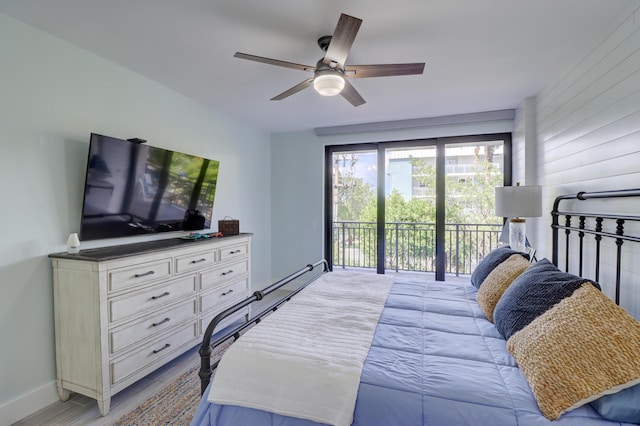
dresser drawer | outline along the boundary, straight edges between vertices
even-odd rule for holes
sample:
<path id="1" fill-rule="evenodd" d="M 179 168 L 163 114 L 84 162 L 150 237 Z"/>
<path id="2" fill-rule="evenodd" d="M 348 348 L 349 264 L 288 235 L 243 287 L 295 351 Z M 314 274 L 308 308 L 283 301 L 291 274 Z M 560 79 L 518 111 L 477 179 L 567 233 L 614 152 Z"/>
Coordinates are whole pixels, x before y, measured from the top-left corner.
<path id="1" fill-rule="evenodd" d="M 226 307 L 249 296 L 248 287 L 248 278 L 246 278 L 241 280 L 228 283 L 217 287 L 200 295 L 200 312 L 205 312 L 216 307 Z"/>
<path id="2" fill-rule="evenodd" d="M 198 336 L 197 331 L 197 320 L 177 329 L 169 334 L 161 336 L 155 339 L 151 343 L 133 351 L 126 356 L 120 359 L 111 361 L 111 384 L 114 385 L 139 371 L 160 359 L 180 350 L 186 345 L 191 343 L 195 343 Z"/>
<path id="3" fill-rule="evenodd" d="M 155 311 L 142 319 L 116 328 L 109 332 L 110 353 L 113 354 L 129 346 L 143 342 L 150 338 L 191 318 L 192 320 L 197 314 L 197 305 L 195 297 L 186 301 L 159 311 Z"/>
<path id="4" fill-rule="evenodd" d="M 176 264 L 175 268 L 176 274 L 203 269 L 214 265 L 216 261 L 215 251 L 211 251 L 199 252 L 197 253 L 176 257 Z"/>
<path id="5" fill-rule="evenodd" d="M 143 263 L 132 266 L 110 270 L 108 273 L 108 291 L 113 292 L 152 281 L 167 278 L 171 276 L 171 258 L 158 261 Z"/>
<path id="6" fill-rule="evenodd" d="M 248 260 L 247 259 L 230 264 L 207 271 L 200 274 L 200 289 L 207 289 L 226 281 L 244 276 L 248 271 Z"/>
<path id="7" fill-rule="evenodd" d="M 234 259 L 247 256 L 248 252 L 248 246 L 247 242 L 242 244 L 239 244 L 227 247 L 223 247 L 219 249 L 219 256 L 220 262 L 230 261 Z"/>
<path id="8" fill-rule="evenodd" d="M 135 292 L 111 298 L 108 301 L 109 322 L 114 322 L 137 314 L 143 311 L 162 307 L 170 304 L 185 296 L 196 292 L 196 274 L 167 282 Z"/>

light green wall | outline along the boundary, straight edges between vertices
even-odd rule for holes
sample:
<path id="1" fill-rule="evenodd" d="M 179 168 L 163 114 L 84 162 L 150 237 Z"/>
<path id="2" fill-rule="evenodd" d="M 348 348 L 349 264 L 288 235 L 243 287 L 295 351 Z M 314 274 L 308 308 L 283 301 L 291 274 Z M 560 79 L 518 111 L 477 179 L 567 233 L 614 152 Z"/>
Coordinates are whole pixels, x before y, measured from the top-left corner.
<path id="1" fill-rule="evenodd" d="M 253 286 L 262 287 L 271 276 L 270 231 L 270 135 L 193 101 L 165 87 L 0 14 L 0 295 L 0 424 L 9 421 L 5 413 L 15 414 L 15 401 L 31 393 L 36 393 L 33 409 L 43 402 L 37 395 L 49 397 L 55 378 L 52 284 L 52 273 L 48 253 L 64 251 L 67 234 L 78 231 L 89 134 L 93 132 L 124 138 L 137 137 L 147 139 L 149 144 L 216 159 L 221 163 L 213 223 L 227 215 L 240 219 L 241 231 L 254 232 L 253 249 Z M 83 243 L 84 248 L 138 241 L 131 239 Z"/>
<path id="2" fill-rule="evenodd" d="M 272 205 L 272 256 L 273 264 L 272 271 L 274 280 L 279 279 L 311 263 L 324 257 L 322 240 L 323 216 L 323 169 L 324 147 L 311 131 L 272 135 L 272 178 L 271 183 Z"/>

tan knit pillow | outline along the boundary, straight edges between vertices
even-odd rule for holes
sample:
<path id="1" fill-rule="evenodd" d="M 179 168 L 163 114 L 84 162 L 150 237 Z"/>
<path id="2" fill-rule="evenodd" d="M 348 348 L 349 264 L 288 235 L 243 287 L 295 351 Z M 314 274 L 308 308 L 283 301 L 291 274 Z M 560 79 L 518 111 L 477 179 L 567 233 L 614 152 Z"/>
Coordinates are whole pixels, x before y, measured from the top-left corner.
<path id="1" fill-rule="evenodd" d="M 571 295 L 534 320 L 527 326 L 513 335 L 507 342 L 507 348 L 514 357 L 530 385 L 543 415 L 550 420 L 555 420 L 562 414 L 596 399 L 603 395 L 617 392 L 640 382 L 640 323 L 589 283 L 585 283 Z"/>
<path id="2" fill-rule="evenodd" d="M 520 254 L 513 254 L 491 271 L 482 283 L 477 293 L 476 298 L 479 305 L 485 314 L 489 321 L 493 322 L 493 314 L 495 307 L 503 294 L 515 279 L 532 264 Z"/>

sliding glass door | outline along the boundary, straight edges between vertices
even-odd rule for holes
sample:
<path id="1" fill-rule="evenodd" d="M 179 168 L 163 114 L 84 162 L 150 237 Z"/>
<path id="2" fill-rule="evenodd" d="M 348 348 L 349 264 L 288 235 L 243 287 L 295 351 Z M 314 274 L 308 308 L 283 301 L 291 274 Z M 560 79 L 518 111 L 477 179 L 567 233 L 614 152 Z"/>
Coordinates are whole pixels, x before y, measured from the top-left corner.
<path id="1" fill-rule="evenodd" d="M 445 272 L 456 275 L 469 275 L 478 263 L 489 251 L 497 246 L 502 228 L 502 218 L 495 217 L 494 190 L 495 186 L 502 186 L 505 181 L 505 144 L 503 140 L 481 140 L 465 143 L 445 143 L 444 174 L 445 189 L 444 212 L 444 251 Z"/>
<path id="2" fill-rule="evenodd" d="M 331 243 L 334 255 L 332 258 L 335 265 L 364 268 L 377 268 L 377 249 L 378 245 L 377 222 L 377 150 L 359 150 L 357 151 L 341 151 L 333 153 L 330 160 L 332 185 L 331 194 L 331 226 L 332 230 Z"/>
<path id="3" fill-rule="evenodd" d="M 437 146 L 421 145 L 402 147 L 384 146 L 385 164 L 385 195 L 384 199 L 385 221 L 385 270 L 402 271 L 436 271 L 436 212 L 437 208 L 436 169 Z"/>
<path id="4" fill-rule="evenodd" d="M 334 267 L 375 269 L 378 273 L 407 271 L 435 273 L 436 279 L 443 280 L 446 274 L 468 275 L 486 252 L 497 245 L 502 225 L 501 220 L 493 215 L 493 187 L 510 183 L 510 134 L 450 138 L 327 147 L 326 152 L 326 255 Z"/>

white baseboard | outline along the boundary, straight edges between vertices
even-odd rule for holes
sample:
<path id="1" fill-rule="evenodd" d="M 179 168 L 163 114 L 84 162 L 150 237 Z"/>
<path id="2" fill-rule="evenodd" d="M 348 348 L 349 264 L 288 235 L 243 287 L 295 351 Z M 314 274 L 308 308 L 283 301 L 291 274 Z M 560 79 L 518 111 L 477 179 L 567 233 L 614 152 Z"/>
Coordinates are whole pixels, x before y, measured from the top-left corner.
<path id="1" fill-rule="evenodd" d="M 0 426 L 8 426 L 38 411 L 59 400 L 59 397 L 55 381 L 54 381 L 22 395 L 15 399 L 4 404 L 0 405 Z"/>

